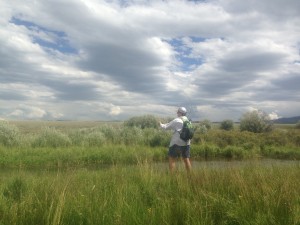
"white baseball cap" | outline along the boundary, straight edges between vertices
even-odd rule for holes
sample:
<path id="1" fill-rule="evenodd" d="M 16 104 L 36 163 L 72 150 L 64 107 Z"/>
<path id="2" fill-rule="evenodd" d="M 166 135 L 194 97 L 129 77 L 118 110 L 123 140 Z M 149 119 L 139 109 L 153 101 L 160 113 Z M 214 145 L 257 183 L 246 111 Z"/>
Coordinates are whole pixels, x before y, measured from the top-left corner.
<path id="1" fill-rule="evenodd" d="M 186 108 L 184 107 L 180 107 L 179 109 L 178 107 L 178 112 L 183 113 L 181 114 L 186 114 L 187 112 Z"/>

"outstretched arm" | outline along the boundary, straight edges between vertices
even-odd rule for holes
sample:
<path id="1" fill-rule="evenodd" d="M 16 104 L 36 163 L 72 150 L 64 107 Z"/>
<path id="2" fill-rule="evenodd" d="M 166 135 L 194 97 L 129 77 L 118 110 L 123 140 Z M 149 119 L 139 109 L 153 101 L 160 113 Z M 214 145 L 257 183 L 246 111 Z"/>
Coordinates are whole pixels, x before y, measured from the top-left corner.
<path id="1" fill-rule="evenodd" d="M 166 129 L 166 125 L 168 124 L 163 124 L 160 122 L 159 121 L 160 127 L 161 128 Z"/>
<path id="2" fill-rule="evenodd" d="M 176 130 L 177 124 L 177 122 L 178 124 L 177 119 L 172 120 L 171 122 L 164 124 L 160 122 L 160 126 L 162 129 L 171 130 Z"/>

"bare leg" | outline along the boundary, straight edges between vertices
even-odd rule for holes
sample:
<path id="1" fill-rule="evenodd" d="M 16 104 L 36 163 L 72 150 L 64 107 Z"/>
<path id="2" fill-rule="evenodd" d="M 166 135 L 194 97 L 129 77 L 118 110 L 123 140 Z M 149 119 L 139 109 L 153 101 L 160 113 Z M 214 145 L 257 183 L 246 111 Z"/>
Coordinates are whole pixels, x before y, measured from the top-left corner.
<path id="1" fill-rule="evenodd" d="M 175 166 L 175 161 L 176 159 L 172 157 L 169 157 L 169 167 L 171 174 L 174 172 Z"/>
<path id="2" fill-rule="evenodd" d="M 185 167 L 188 173 L 189 172 L 191 171 L 191 164 L 189 158 L 183 158 L 185 165 Z"/>

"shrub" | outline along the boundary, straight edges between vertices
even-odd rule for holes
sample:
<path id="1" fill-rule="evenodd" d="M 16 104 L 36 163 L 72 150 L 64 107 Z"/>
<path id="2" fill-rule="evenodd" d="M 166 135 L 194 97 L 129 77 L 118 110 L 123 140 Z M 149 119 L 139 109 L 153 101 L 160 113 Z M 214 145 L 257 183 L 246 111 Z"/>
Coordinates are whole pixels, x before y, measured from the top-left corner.
<path id="1" fill-rule="evenodd" d="M 247 131 L 257 133 L 267 132 L 272 130 L 272 125 L 268 116 L 265 112 L 258 110 L 253 110 L 255 111 L 245 113 L 242 117 L 240 121 L 240 130 L 243 131 Z"/>
<path id="2" fill-rule="evenodd" d="M 119 139 L 123 145 L 124 144 L 126 145 L 143 144 L 144 142 L 144 138 L 142 129 L 137 127 L 131 127 L 133 128 L 128 127 L 124 127 L 120 132 Z"/>
<path id="3" fill-rule="evenodd" d="M 221 149 L 219 147 L 212 144 L 205 144 L 201 145 L 196 145 L 192 146 L 192 148 L 193 158 L 197 158 L 212 159 L 217 157 L 220 156 Z"/>
<path id="4" fill-rule="evenodd" d="M 14 125 L 12 125 L 5 121 L 0 121 L 0 144 L 1 144 L 5 146 L 9 146 L 8 147 L 17 145 L 20 137 L 18 128 Z"/>
<path id="5" fill-rule="evenodd" d="M 224 150 L 223 148 L 222 156 L 228 159 L 241 159 L 245 157 L 244 154 L 247 152 L 242 149 L 244 148 L 233 146 L 227 146 Z"/>
<path id="6" fill-rule="evenodd" d="M 270 133 L 263 134 L 262 139 L 263 144 L 270 146 L 283 146 L 287 145 L 289 141 L 288 140 L 288 136 L 287 136 L 285 131 L 277 130 L 272 131 L 274 132 L 268 132 Z"/>
<path id="7" fill-rule="evenodd" d="M 205 126 L 207 130 L 210 130 L 212 126 L 211 121 L 209 120 L 202 120 L 204 121 L 200 121 L 199 124 L 201 126 Z"/>
<path id="8" fill-rule="evenodd" d="M 125 121 L 124 125 L 128 127 L 137 127 L 142 129 L 149 128 L 158 128 L 158 119 L 151 115 L 144 115 L 146 116 L 133 117 L 126 121 Z"/>
<path id="9" fill-rule="evenodd" d="M 220 129 L 225 130 L 232 130 L 234 128 L 234 124 L 232 120 L 225 120 L 223 121 L 222 121 L 220 125 Z"/>
<path id="10" fill-rule="evenodd" d="M 102 133 L 104 136 L 106 140 L 106 142 L 108 142 L 112 144 L 116 144 L 120 142 L 119 138 L 121 131 L 122 130 L 118 127 L 115 127 L 107 125 L 103 125 L 98 127 L 97 126 L 96 130 Z"/>
<path id="11" fill-rule="evenodd" d="M 288 139 L 288 143 L 291 145 L 298 147 L 300 147 L 300 132 L 297 130 L 289 130 L 286 135 L 286 136 Z"/>
<path id="12" fill-rule="evenodd" d="M 171 136 L 170 133 L 164 131 L 158 130 L 156 131 L 155 131 L 153 135 L 149 138 L 149 144 L 151 147 L 162 146 L 168 146 L 170 141 Z"/>
<path id="13" fill-rule="evenodd" d="M 90 147 L 98 146 L 102 146 L 105 142 L 105 137 L 103 133 L 98 131 L 93 131 L 95 132 L 92 132 L 86 135 L 84 139 L 84 145 Z"/>
<path id="14" fill-rule="evenodd" d="M 195 127 L 195 131 L 196 130 L 201 134 L 205 134 L 209 131 L 208 130 L 206 126 L 202 124 L 203 125 L 199 125 Z"/>
<path id="15" fill-rule="evenodd" d="M 296 129 L 300 129 L 300 120 L 296 123 L 295 127 Z"/>
<path id="16" fill-rule="evenodd" d="M 251 144 L 254 148 L 255 146 L 259 148 L 261 140 L 261 135 L 256 133 L 250 132 L 245 131 L 241 132 L 238 130 L 234 130 L 228 131 L 216 129 L 211 129 L 206 135 L 202 135 L 203 141 L 206 143 L 213 143 L 213 144 L 223 148 L 230 145 L 239 146 L 244 146 L 245 143 Z"/>
<path id="17" fill-rule="evenodd" d="M 84 145 L 84 141 L 86 134 L 87 136 L 88 130 L 86 129 L 75 129 L 68 132 L 68 136 L 72 145 L 80 146 Z"/>
<path id="18" fill-rule="evenodd" d="M 46 127 L 35 139 L 33 142 L 32 146 L 35 147 L 63 147 L 68 146 L 72 143 L 71 142 L 68 136 L 59 131 L 54 128 L 52 128 Z"/>

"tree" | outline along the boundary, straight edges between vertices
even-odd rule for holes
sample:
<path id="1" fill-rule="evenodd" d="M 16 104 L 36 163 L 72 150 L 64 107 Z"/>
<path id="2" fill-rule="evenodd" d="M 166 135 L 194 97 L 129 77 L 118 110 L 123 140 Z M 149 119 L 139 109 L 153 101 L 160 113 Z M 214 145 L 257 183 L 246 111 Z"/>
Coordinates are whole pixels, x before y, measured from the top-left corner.
<path id="1" fill-rule="evenodd" d="M 225 130 L 232 130 L 234 128 L 234 124 L 232 120 L 225 120 L 223 121 L 222 121 L 220 125 L 220 129 Z"/>
<path id="2" fill-rule="evenodd" d="M 243 131 L 247 131 L 257 133 L 267 132 L 272 130 L 273 126 L 269 117 L 266 113 L 260 110 L 253 110 L 255 111 L 248 112 L 244 114 L 243 115 L 240 121 L 240 130 Z"/>

